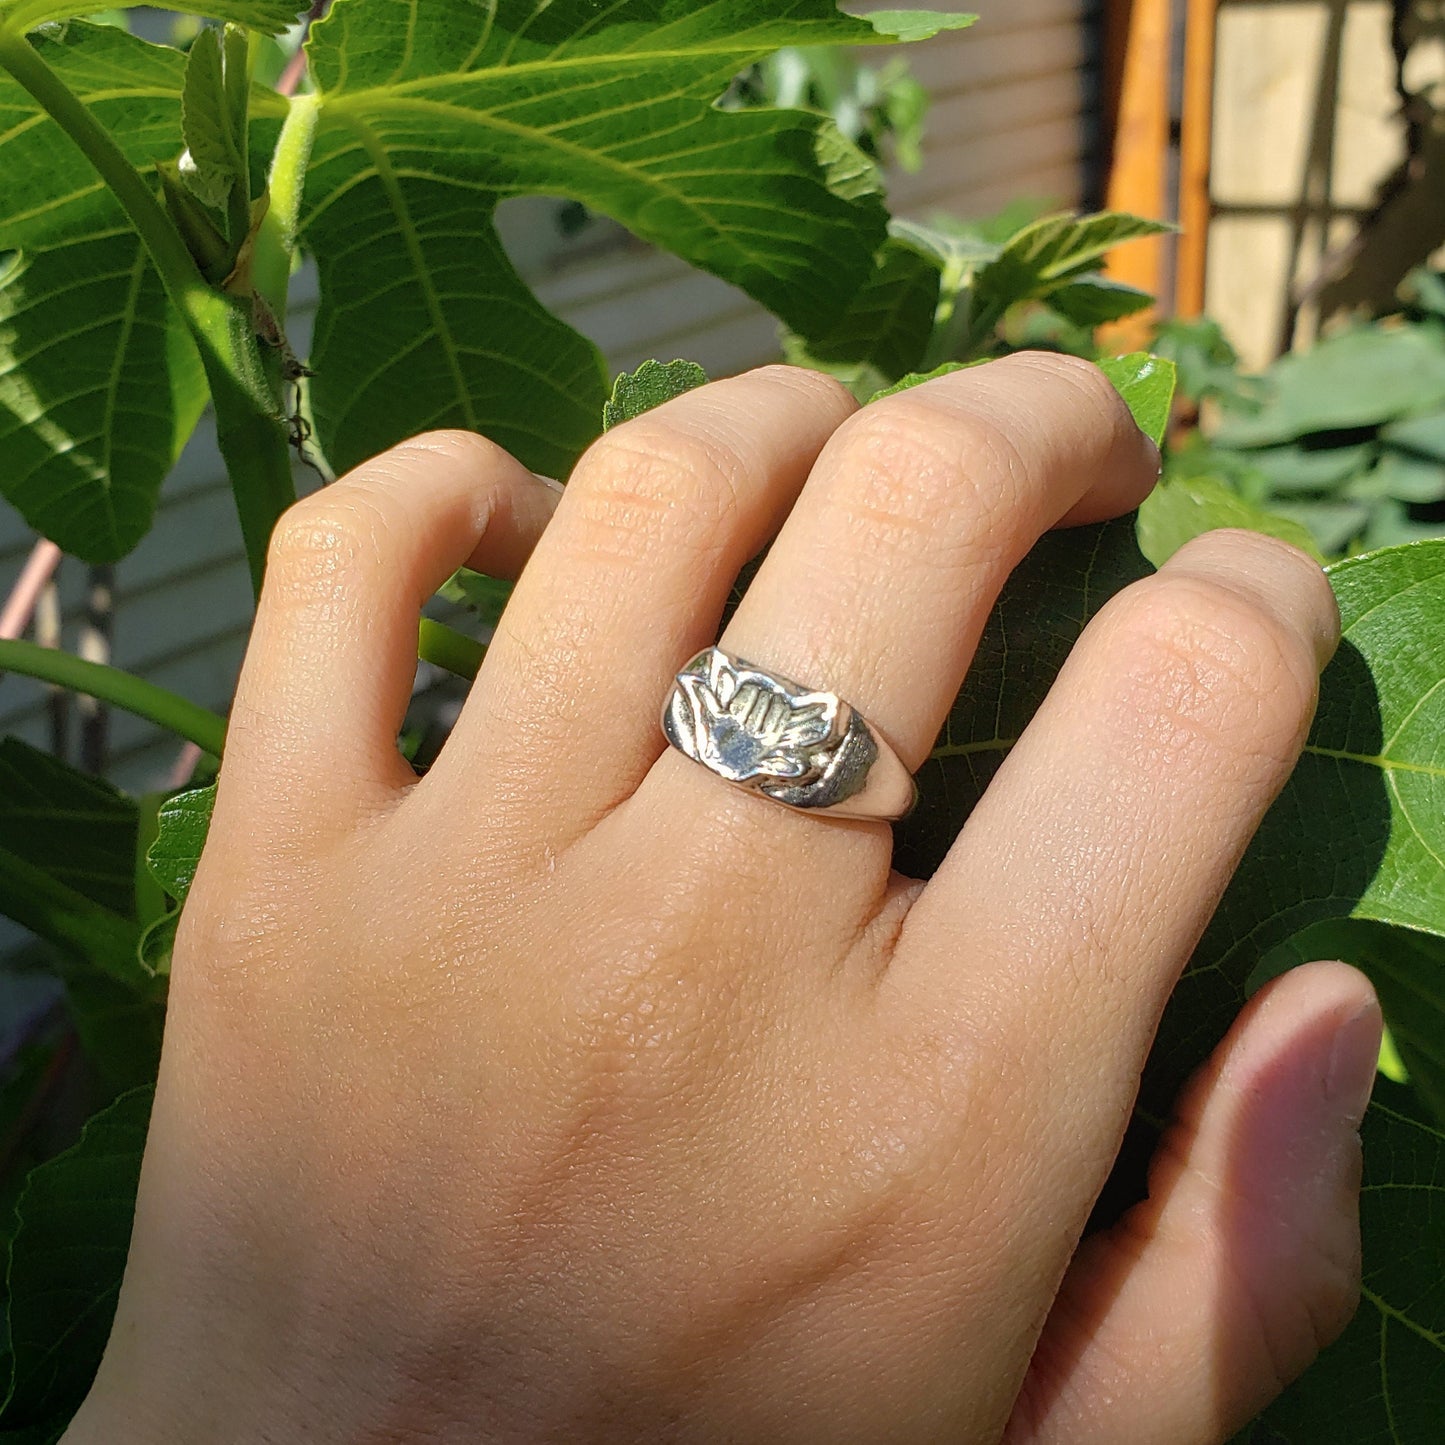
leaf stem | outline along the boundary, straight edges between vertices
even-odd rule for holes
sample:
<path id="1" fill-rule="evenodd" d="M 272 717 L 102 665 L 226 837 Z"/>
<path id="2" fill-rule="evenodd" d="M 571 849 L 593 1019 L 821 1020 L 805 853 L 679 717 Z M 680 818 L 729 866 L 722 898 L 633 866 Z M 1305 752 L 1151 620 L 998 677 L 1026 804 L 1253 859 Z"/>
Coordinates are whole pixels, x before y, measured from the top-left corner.
<path id="1" fill-rule="evenodd" d="M 20 640 L 0 640 L 0 670 L 36 678 L 98 699 L 167 728 L 218 758 L 223 752 L 226 723 L 219 715 L 120 669 L 83 660 L 68 653 Z"/>
<path id="2" fill-rule="evenodd" d="M 419 626 L 418 651 L 419 658 L 457 676 L 470 680 L 476 677 L 486 652 L 485 645 L 446 625 L 423 617 Z"/>
<path id="3" fill-rule="evenodd" d="M 256 291 L 269 307 L 278 324 L 284 326 L 290 273 L 295 251 L 304 186 L 320 111 L 320 97 L 314 94 L 292 98 L 273 155 L 269 183 L 269 207 L 259 227 L 253 255 L 253 281 Z"/>

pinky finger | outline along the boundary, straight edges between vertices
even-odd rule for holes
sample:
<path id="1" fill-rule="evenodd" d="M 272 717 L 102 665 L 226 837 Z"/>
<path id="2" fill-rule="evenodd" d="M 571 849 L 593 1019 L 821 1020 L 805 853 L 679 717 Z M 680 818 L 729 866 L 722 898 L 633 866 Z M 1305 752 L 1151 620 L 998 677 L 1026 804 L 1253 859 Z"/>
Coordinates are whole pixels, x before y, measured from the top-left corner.
<path id="1" fill-rule="evenodd" d="M 1041 1338 L 1006 1436 L 1007 1445 L 1217 1445 L 1253 1418 L 1345 1328 L 1358 1301 L 1360 1144 L 1357 1132 L 1373 1082 L 1381 1032 L 1380 1010 L 1367 979 L 1342 963 L 1315 963 L 1295 970 L 1261 990 L 1188 1090 L 1151 1171 L 1150 1195 L 1107 1231 L 1085 1242 L 1074 1260 Z"/>

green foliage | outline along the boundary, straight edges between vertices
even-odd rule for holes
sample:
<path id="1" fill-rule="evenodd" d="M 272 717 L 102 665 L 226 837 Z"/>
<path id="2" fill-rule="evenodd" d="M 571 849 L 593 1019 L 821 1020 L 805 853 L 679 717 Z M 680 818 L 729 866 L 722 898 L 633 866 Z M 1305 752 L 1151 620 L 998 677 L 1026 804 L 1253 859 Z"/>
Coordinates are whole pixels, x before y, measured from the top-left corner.
<path id="1" fill-rule="evenodd" d="M 323 99 L 306 192 L 304 234 L 321 267 L 322 302 L 314 354 L 313 408 L 322 445 L 335 468 L 342 470 L 423 425 L 463 425 L 485 431 L 539 472 L 562 476 L 594 434 L 606 391 L 601 361 L 592 345 L 543 309 L 506 262 L 489 220 L 499 199 L 528 191 L 571 196 L 747 291 L 804 335 L 830 326 L 883 239 L 886 215 L 874 169 L 826 117 L 794 110 L 720 110 L 713 103 L 735 74 L 786 44 L 845 45 L 879 41 L 873 25 L 838 15 L 830 0 L 740 0 L 678 13 L 660 29 L 654 6 L 633 0 L 609 8 L 605 25 L 579 0 L 554 4 L 539 17 L 531 3 L 505 3 L 472 35 L 454 25 L 446 7 L 420 8 L 395 0 L 339 0 L 311 41 L 312 69 Z M 515 351 L 477 343 L 498 332 L 528 340 L 525 369 Z"/>
<path id="2" fill-rule="evenodd" d="M 1041 308 L 1068 326 L 1088 328 L 1147 306 L 1152 298 L 1104 278 L 1098 269 L 1111 246 L 1169 229 L 1158 223 L 1108 211 L 1092 216 L 1054 215 L 1031 221 L 997 240 L 986 226 L 965 225 L 942 216 L 929 224 L 896 218 L 889 223 L 889 239 L 875 256 L 869 276 L 831 327 L 805 336 L 783 332 L 787 360 L 828 370 L 866 398 L 911 373 L 934 371 L 940 364 L 984 359 L 1005 349 L 999 330 L 1011 312 L 1024 307 Z"/>
<path id="3" fill-rule="evenodd" d="M 614 385 L 611 396 L 604 406 L 602 424 L 605 431 L 706 383 L 709 379 L 703 368 L 694 362 L 675 360 L 666 364 L 647 360 L 636 372 L 619 375 Z"/>
<path id="4" fill-rule="evenodd" d="M 561 477 L 597 433 L 703 381 L 689 362 L 649 363 L 609 389 L 594 345 L 544 309 L 506 261 L 492 223 L 498 202 L 529 191 L 571 197 L 748 292 L 779 316 L 789 359 L 829 370 L 870 400 L 998 354 L 1039 318 L 1061 345 L 1093 354 L 1092 328 L 1150 304 L 1101 269 L 1111 247 L 1163 228 L 1130 215 L 1012 217 L 993 225 L 889 220 L 869 152 L 917 147 L 923 99 L 898 66 L 859 67 L 850 48 L 959 28 L 971 18 L 895 10 L 851 19 L 826 0 L 722 0 L 707 6 L 588 1 L 338 0 L 312 36 L 307 97 L 291 103 L 244 81 L 239 32 L 201 29 L 189 54 L 78 20 L 53 0 L 0 0 L 0 488 L 35 526 L 90 561 L 119 558 L 148 531 L 160 486 L 211 392 L 253 567 L 288 491 L 282 415 L 303 372 L 279 326 L 296 241 L 317 260 L 322 292 L 309 389 L 321 448 L 338 471 L 427 426 L 481 429 L 540 472 Z M 1445 1277 L 1445 1232 L 1432 1199 L 1445 1164 L 1438 1121 L 1445 1093 L 1445 792 L 1445 540 L 1369 553 L 1331 569 L 1346 628 L 1302 763 L 1259 832 L 1167 1012 L 1105 1210 L 1128 1201 L 1178 1085 L 1222 1035 L 1254 980 L 1315 952 L 1351 957 L 1375 977 L 1410 1086 L 1384 1095 L 1366 1122 L 1366 1306 L 1340 1345 L 1269 1413 L 1269 1427 L 1289 1442 L 1435 1439 L 1427 1390 L 1441 1375 L 1441 1298 L 1418 1284 Z M 33 1168 L 20 1200 L 6 1284 L 0 1439 L 54 1441 L 84 1390 L 103 1341 L 123 1262 L 177 920 L 210 825 L 214 788 L 138 803 L 14 742 L 0 743 L 0 908 L 56 950 L 74 1026 L 107 1108 L 72 1152 Z M 1138 536 L 1155 562 L 1209 525 L 1245 525 L 1334 553 L 1427 530 L 1445 495 L 1445 280 L 1422 272 L 1406 311 L 1246 379 L 1217 327 L 1166 325 L 1158 343 L 1211 414 L 1206 436 L 1172 449 L 1168 478 L 1138 519 Z M 898 867 L 928 875 L 1039 703 L 1085 623 L 1112 593 L 1150 570 L 1130 520 L 1046 536 L 1005 589 L 967 683 L 920 778 L 921 806 L 896 830 Z M 1156 441 L 1168 428 L 1175 366 L 1142 352 L 1100 363 Z M 111 671 L 111 697 L 221 749 L 221 720 Z M 0 1118 L 20 1118 L 52 1045 L 40 1039 L 0 1091 Z M 276 33 L 300 7 L 236 0 L 202 13 Z M 474 673 L 482 645 L 424 621 L 427 657 Z M 509 589 L 464 569 L 447 590 L 494 623 Z"/>
<path id="5" fill-rule="evenodd" d="M 1202 438 L 1191 441 L 1171 460 L 1170 477 L 1189 482 L 1205 476 L 1253 505 L 1307 527 L 1321 552 L 1335 556 L 1445 534 L 1445 316 L 1420 302 L 1380 321 L 1358 323 L 1303 352 L 1284 356 L 1260 377 L 1243 376 L 1232 348 L 1214 323 L 1176 323 L 1162 331 L 1156 346 L 1179 360 L 1186 393 L 1211 404 Z M 1434 273 L 1422 272 L 1412 282 L 1415 296 L 1430 296 Z"/>
<path id="6" fill-rule="evenodd" d="M 184 902 L 194 877 L 209 829 L 216 789 L 214 785 L 177 794 L 169 799 L 159 810 L 157 834 L 146 855 L 149 871 L 171 897 L 179 903 Z"/>
<path id="7" fill-rule="evenodd" d="M 236 23 L 268 35 L 277 34 L 292 24 L 305 5 L 287 0 L 202 0 L 201 4 L 188 6 L 191 13 Z M 47 21 L 62 20 L 91 13 L 84 4 L 77 5 L 74 0 L 0 0 L 0 24 L 22 32 L 34 29 Z M 117 7 L 111 7 L 111 11 L 140 8 L 139 4 L 125 4 Z"/>
<path id="8" fill-rule="evenodd" d="M 1415 1115 L 1413 1098 L 1382 1083 L 1362 1129 L 1366 1161 L 1361 1197 L 1361 1229 L 1365 1263 L 1360 1309 L 1340 1340 L 1325 1352 L 1313 1370 L 1264 1413 L 1264 1423 L 1288 1442 L 1426 1442 L 1438 1439 L 1441 1417 L 1440 1381 L 1445 1367 L 1445 1252 L 1442 1248 L 1439 1197 L 1445 1135 Z"/>
<path id="9" fill-rule="evenodd" d="M 1120 392 L 1139 426 L 1157 445 L 1162 446 L 1167 430 L 1176 383 L 1176 371 L 1172 362 L 1141 352 L 1115 358 L 1102 358 L 1099 363 L 1101 369 Z"/>
<path id="10" fill-rule="evenodd" d="M 1163 480 L 1140 508 L 1137 527 L 1140 548 L 1157 567 L 1189 539 L 1222 527 L 1242 528 L 1281 538 L 1323 562 L 1323 558 L 1309 530 L 1301 523 L 1273 514 L 1246 500 L 1222 482 L 1208 475 L 1197 477 L 1169 477 Z"/>
<path id="11" fill-rule="evenodd" d="M 906 61 L 897 58 L 878 68 L 864 64 L 852 53 L 817 47 L 787 47 L 749 68 L 736 79 L 720 104 L 730 108 L 758 107 L 809 108 L 830 115 L 844 136 L 875 160 L 893 159 L 909 171 L 921 168 L 924 124 L 929 104 L 928 91 L 912 76 Z"/>
<path id="12" fill-rule="evenodd" d="M 35 528 L 86 561 L 112 561 L 133 548 L 150 526 L 160 485 L 201 414 L 207 396 L 201 366 L 138 236 L 126 224 L 122 210 L 81 155 L 49 124 L 35 124 L 35 103 L 0 69 L 0 171 L 6 181 L 0 213 L 0 250 L 15 256 L 0 278 L 0 490 Z M 130 160 L 144 167 L 179 156 L 179 110 L 185 58 L 172 50 L 144 45 L 116 28 L 74 24 L 61 39 L 41 34 L 33 43 L 72 89 L 87 98 Z"/>
<path id="13" fill-rule="evenodd" d="M 151 1095 L 149 1088 L 128 1093 L 90 1121 L 76 1147 L 32 1171 L 17 1205 L 6 1270 L 9 1371 L 0 1410 L 0 1423 L 7 1431 L 46 1430 L 65 1423 L 88 1388 L 109 1334 L 128 1246 Z"/>

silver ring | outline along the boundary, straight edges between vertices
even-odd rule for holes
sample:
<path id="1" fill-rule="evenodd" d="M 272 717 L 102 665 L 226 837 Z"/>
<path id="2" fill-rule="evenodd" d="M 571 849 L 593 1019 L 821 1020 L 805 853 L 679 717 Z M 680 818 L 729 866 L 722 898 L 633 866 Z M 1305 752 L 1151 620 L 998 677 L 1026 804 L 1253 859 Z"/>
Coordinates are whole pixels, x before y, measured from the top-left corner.
<path id="1" fill-rule="evenodd" d="M 917 795 L 913 779 L 897 755 L 850 705 L 831 692 L 815 691 L 712 647 L 696 655 L 679 673 L 662 710 L 662 728 L 671 745 L 725 781 L 789 807 L 834 817 L 895 821 L 910 812 Z"/>

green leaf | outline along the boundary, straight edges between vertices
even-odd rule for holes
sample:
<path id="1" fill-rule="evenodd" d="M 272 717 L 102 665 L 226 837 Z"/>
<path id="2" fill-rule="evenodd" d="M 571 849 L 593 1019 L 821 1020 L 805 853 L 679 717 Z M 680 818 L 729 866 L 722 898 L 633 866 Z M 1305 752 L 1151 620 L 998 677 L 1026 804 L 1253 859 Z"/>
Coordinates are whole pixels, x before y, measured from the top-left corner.
<path id="1" fill-rule="evenodd" d="M 1168 479 L 1160 483 L 1142 505 L 1138 515 L 1138 534 L 1140 549 L 1158 567 L 1188 540 L 1217 528 L 1244 528 L 1288 541 L 1323 562 L 1323 557 L 1308 530 L 1299 523 L 1274 514 L 1245 500 L 1223 482 L 1211 477 Z"/>
<path id="2" fill-rule="evenodd" d="M 634 372 L 617 376 L 610 398 L 603 406 L 602 428 L 606 431 L 708 382 L 707 372 L 698 363 L 676 359 L 666 364 L 649 359 Z"/>
<path id="3" fill-rule="evenodd" d="M 1319 342 L 1310 352 L 1285 355 L 1267 372 L 1268 393 L 1257 411 L 1226 411 L 1213 439 L 1222 446 L 1261 446 L 1292 441 L 1313 433 L 1379 425 L 1427 411 L 1440 410 L 1445 402 L 1445 334 L 1436 326 L 1362 327 Z"/>
<path id="4" fill-rule="evenodd" d="M 978 306 L 999 312 L 1024 299 L 1048 299 L 1063 283 L 1073 281 L 1092 271 L 1113 248 L 1128 241 L 1171 231 L 1170 225 L 1118 212 L 1106 212 L 1080 217 L 1069 214 L 1047 216 L 1016 233 L 1002 249 L 998 257 L 981 268 L 974 280 Z"/>
<path id="5" fill-rule="evenodd" d="M 1445 1230 L 1440 1201 L 1441 1180 L 1445 1180 L 1445 1135 L 1396 1105 L 1397 1090 L 1380 1083 L 1362 1129 L 1365 1163 L 1361 1200 L 1361 1231 L 1365 1262 L 1361 1306 L 1340 1340 L 1325 1350 L 1317 1363 L 1264 1414 L 1263 1420 L 1293 1445 L 1320 1445 L 1324 1442 L 1389 1442 L 1393 1445 L 1437 1445 L 1441 1427 L 1441 1382 L 1445 1377 Z"/>
<path id="6" fill-rule="evenodd" d="M 945 31 L 961 30 L 974 24 L 979 17 L 973 14 L 950 15 L 920 10 L 881 10 L 871 12 L 865 17 L 880 35 L 904 41 L 923 41 Z"/>
<path id="7" fill-rule="evenodd" d="M 194 877 L 207 836 L 215 801 L 216 787 L 212 786 L 175 794 L 159 809 L 157 835 L 148 852 L 147 859 L 152 875 L 179 904 L 184 902 Z"/>
<path id="8" fill-rule="evenodd" d="M 399 0 L 339 0 L 313 31 L 309 49 L 322 100 L 303 217 L 305 239 L 321 266 L 322 299 L 314 352 L 313 404 L 323 446 L 339 470 L 424 427 L 447 424 L 483 430 L 543 474 L 563 476 L 594 435 L 606 393 L 602 364 L 593 346 L 542 309 L 508 263 L 493 229 L 493 210 L 504 197 L 532 193 L 568 196 L 620 221 L 637 235 L 744 289 L 805 338 L 827 333 L 845 312 L 885 237 L 885 213 L 876 169 L 824 116 L 797 110 L 723 110 L 714 104 L 734 76 L 785 45 L 848 46 L 885 40 L 870 22 L 841 15 L 830 0 L 732 0 L 660 10 L 655 0 L 558 0 L 540 9 L 530 0 L 507 0 L 466 13 Z M 497 345 L 498 336 L 526 338 L 520 351 Z"/>
<path id="9" fill-rule="evenodd" d="M 894 384 L 874 392 L 868 399 L 869 404 L 914 388 L 925 383 L 950 374 L 984 364 L 983 360 L 971 362 L 947 362 L 927 372 L 907 374 Z"/>
<path id="10" fill-rule="evenodd" d="M 17 1207 L 18 1224 L 10 1245 L 7 1274 L 12 1373 L 0 1418 L 0 1429 L 41 1428 L 58 1413 L 72 1412 L 82 1400 L 94 1376 L 109 1333 L 128 1250 L 139 1173 L 151 1103 L 150 1089 L 127 1093 L 88 1123 L 77 1146 L 32 1171 Z"/>
<path id="11" fill-rule="evenodd" d="M 291 25 L 304 5 L 287 0 L 201 0 L 198 5 L 187 5 L 190 13 L 241 24 L 270 35 L 278 34 Z M 86 5 L 75 0 L 0 0 L 0 25 L 22 32 L 29 31 L 48 21 L 65 20 L 91 13 Z M 109 7 L 113 10 L 143 8 L 137 3 Z"/>
<path id="12" fill-rule="evenodd" d="M 784 351 L 789 362 L 836 374 L 863 372 L 881 377 L 886 381 L 904 376 L 920 363 L 927 345 L 939 301 L 939 274 L 935 265 L 914 247 L 891 237 L 878 254 L 872 274 L 853 294 L 846 310 L 828 330 L 808 340 L 795 336 L 785 336 Z"/>
<path id="13" fill-rule="evenodd" d="M 179 918 L 179 910 L 173 910 L 151 921 L 142 932 L 138 946 L 138 958 L 142 967 L 151 975 L 160 978 L 169 976 Z"/>
<path id="14" fill-rule="evenodd" d="M 1359 796 L 1368 785 L 1377 794 L 1376 821 L 1388 824 L 1383 855 L 1351 911 L 1356 916 L 1445 935 L 1445 756 L 1440 752 L 1445 731 L 1445 542 L 1423 542 L 1348 559 L 1331 569 L 1331 581 L 1342 611 L 1344 658 L 1327 671 L 1316 721 L 1306 751 L 1306 764 L 1337 773 L 1345 791 Z M 1366 680 L 1351 655 L 1365 663 Z"/>
<path id="15" fill-rule="evenodd" d="M 489 627 L 495 627 L 512 592 L 514 583 L 491 577 L 462 567 L 439 590 L 439 595 L 449 601 L 463 604 Z"/>
<path id="16" fill-rule="evenodd" d="M 14 1207 L 29 1171 L 43 1156 L 36 1136 L 44 1122 L 43 1111 L 36 1108 L 37 1101 L 44 1098 L 54 1078 L 51 1071 L 57 1067 L 64 1071 L 66 1042 L 60 1029 L 48 1027 L 34 1040 L 23 1045 L 0 1068 L 0 1261 L 13 1226 Z M 0 1381 L 9 1380 L 9 1360 L 4 1328 L 0 1325 Z"/>
<path id="17" fill-rule="evenodd" d="M 1383 450 L 1375 466 L 1348 481 L 1340 492 L 1349 499 L 1370 500 L 1386 497 L 1413 504 L 1429 504 L 1445 499 L 1445 463 L 1422 457 L 1417 454 L 1388 448 Z"/>
<path id="18" fill-rule="evenodd" d="M 209 207 L 224 208 L 236 184 L 250 182 L 242 146 L 244 139 L 244 116 L 238 128 L 228 106 L 221 34 L 208 26 L 200 31 L 188 52 L 182 99 L 182 134 L 190 164 L 182 167 L 183 178 L 196 196 Z"/>
<path id="19" fill-rule="evenodd" d="M 1144 351 L 1118 357 L 1101 359 L 1097 364 L 1123 397 L 1140 429 L 1161 447 L 1167 431 L 1177 375 L 1174 363 Z"/>
<path id="20" fill-rule="evenodd" d="M 66 956 L 103 971 L 125 987 L 145 989 L 149 984 L 136 958 L 135 879 L 138 815 L 135 803 L 103 782 L 85 776 L 14 738 L 0 742 L 0 912 L 65 951 Z"/>
<path id="21" fill-rule="evenodd" d="M 1239 453 L 1241 460 L 1259 473 L 1272 493 L 1280 494 L 1333 491 L 1367 470 L 1376 456 L 1377 448 L 1370 442 L 1341 445 L 1305 445 L 1296 443 L 1246 450 Z"/>
<path id="22" fill-rule="evenodd" d="M 153 1083 L 159 1066 L 166 997 L 165 979 L 147 978 L 143 986 L 131 987 L 100 973 L 66 969 L 64 979 L 69 1016 L 75 1027 L 98 1094 L 95 1102 L 106 1103 L 123 1093 Z"/>
<path id="23" fill-rule="evenodd" d="M 1393 447 L 1445 464 L 1445 410 L 1425 415 L 1410 417 L 1386 426 L 1381 433 L 1381 440 Z"/>
<path id="24" fill-rule="evenodd" d="M 161 482 L 199 418 L 207 395 L 199 358 L 123 212 L 80 153 L 48 119 L 38 119 L 34 101 L 7 75 L 0 71 L 0 175 L 6 177 L 0 215 L 0 254 L 13 253 L 0 278 L 0 490 L 35 528 L 89 562 L 113 562 L 132 548 L 149 527 Z M 143 42 L 116 28 L 73 23 L 62 40 L 41 33 L 34 41 L 48 63 L 110 129 L 128 158 L 142 168 L 176 155 L 184 56 Z"/>
<path id="25" fill-rule="evenodd" d="M 1337 959 L 1360 967 L 1370 978 L 1379 996 L 1394 1044 L 1410 1078 L 1411 1086 L 1434 1114 L 1436 1122 L 1445 1127 L 1445 939 L 1358 919 L 1332 919 L 1310 926 L 1267 954 L 1248 983 L 1251 988 L 1293 966 L 1316 959 Z"/>
<path id="26" fill-rule="evenodd" d="M 1150 293 L 1100 275 L 1092 275 L 1062 284 L 1048 293 L 1045 304 L 1074 325 L 1091 328 L 1135 314 L 1152 306 L 1155 299 Z"/>
<path id="27" fill-rule="evenodd" d="M 893 217 L 887 225 L 890 239 L 932 263 L 932 268 L 944 278 L 945 287 L 957 289 L 981 266 L 996 259 L 1002 251 L 1002 244 L 983 237 L 962 223 L 944 223 L 948 218 L 940 218 L 930 225 L 908 218 Z"/>
<path id="28" fill-rule="evenodd" d="M 0 846 L 31 863 L 79 894 L 117 913 L 130 914 L 135 902 L 134 865 L 137 829 L 136 803 L 103 781 L 82 774 L 14 737 L 0 741 Z"/>

